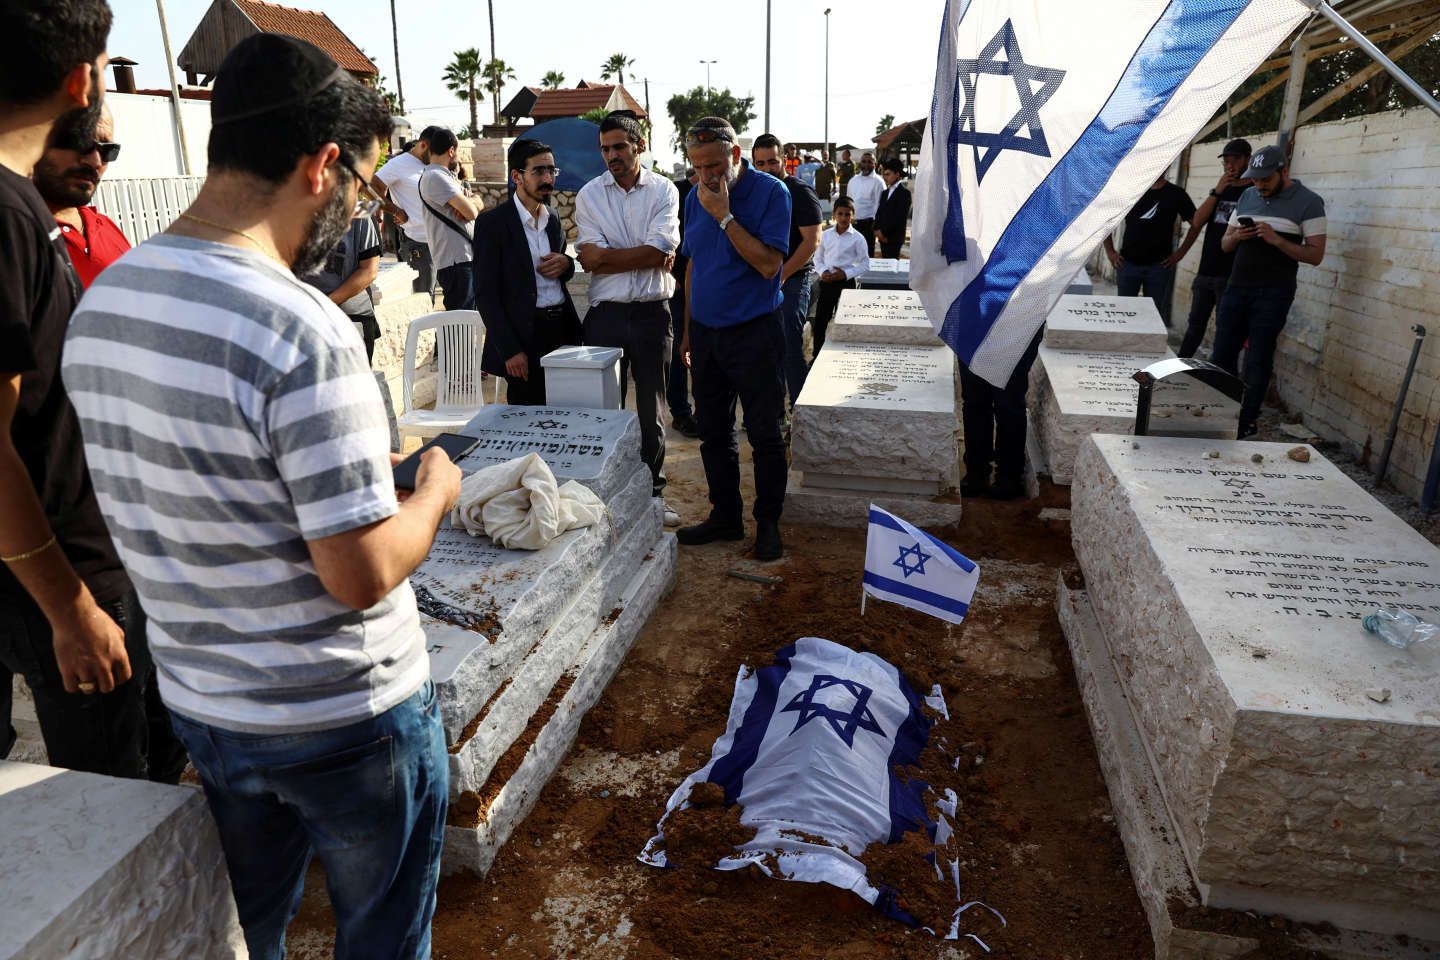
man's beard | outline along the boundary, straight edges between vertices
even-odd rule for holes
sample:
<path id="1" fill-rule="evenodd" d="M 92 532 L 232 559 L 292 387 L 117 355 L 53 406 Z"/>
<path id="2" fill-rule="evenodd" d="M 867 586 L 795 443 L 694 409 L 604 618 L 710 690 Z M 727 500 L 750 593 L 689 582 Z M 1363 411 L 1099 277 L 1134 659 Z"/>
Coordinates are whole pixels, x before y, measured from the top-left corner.
<path id="1" fill-rule="evenodd" d="M 42 157 L 33 170 L 32 179 L 37 190 L 48 205 L 59 209 L 84 206 L 91 203 L 99 178 L 95 170 L 89 166 L 79 165 L 61 171 Z M 86 187 L 73 187 L 69 182 L 72 177 L 82 177 L 91 181 Z"/>
<path id="2" fill-rule="evenodd" d="M 348 196 L 348 187 L 342 183 L 337 185 L 330 198 L 314 217 L 291 265 L 295 276 L 305 276 L 316 272 L 325 261 L 328 255 L 342 239 L 352 220 L 353 205 Z"/>
<path id="3" fill-rule="evenodd" d="M 727 167 L 725 175 L 727 187 L 732 187 L 739 178 L 742 168 L 742 163 L 734 163 Z"/>

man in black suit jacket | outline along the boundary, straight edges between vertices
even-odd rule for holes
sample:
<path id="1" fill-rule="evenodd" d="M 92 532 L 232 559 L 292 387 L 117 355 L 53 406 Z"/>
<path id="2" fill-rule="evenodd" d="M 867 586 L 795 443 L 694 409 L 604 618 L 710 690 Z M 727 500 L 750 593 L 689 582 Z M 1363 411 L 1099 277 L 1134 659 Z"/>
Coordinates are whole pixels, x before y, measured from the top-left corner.
<path id="1" fill-rule="evenodd" d="M 508 403 L 542 405 L 546 402 L 543 370 L 539 358 L 561 346 L 581 344 L 581 324 L 566 284 L 575 272 L 574 260 L 564 253 L 566 239 L 558 217 L 548 209 L 557 171 L 551 147 L 534 140 L 517 140 L 509 150 L 508 163 L 514 188 L 511 200 L 483 213 L 475 220 L 473 268 L 475 305 L 487 327 L 481 368 L 489 373 L 506 378 Z"/>
<path id="2" fill-rule="evenodd" d="M 881 174 L 887 189 L 882 193 L 874 220 L 875 237 L 880 247 L 880 258 L 892 259 L 899 258 L 906 231 L 911 205 L 911 194 L 900 181 L 904 179 L 904 168 L 899 160 L 891 159 L 882 164 Z"/>

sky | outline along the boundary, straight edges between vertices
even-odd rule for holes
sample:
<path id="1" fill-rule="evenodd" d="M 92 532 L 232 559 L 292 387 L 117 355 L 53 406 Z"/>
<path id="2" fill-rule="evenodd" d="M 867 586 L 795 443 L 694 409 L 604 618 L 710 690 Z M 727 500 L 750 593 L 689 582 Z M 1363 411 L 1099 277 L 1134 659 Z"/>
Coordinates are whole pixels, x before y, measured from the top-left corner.
<path id="1" fill-rule="evenodd" d="M 634 78 L 626 71 L 626 88 L 644 105 L 646 76 L 657 135 L 656 154 L 662 164 L 677 158 L 669 143 L 673 131 L 664 107 L 669 97 L 707 83 L 705 60 L 712 60 L 710 82 L 739 96 L 754 95 L 756 118 L 744 133 L 749 137 L 764 132 L 765 0 L 733 0 L 728 4 L 661 3 L 497 0 L 495 7 L 496 55 L 513 67 L 519 79 L 502 92 L 502 105 L 523 85 L 537 85 L 548 70 L 562 71 L 569 87 L 584 79 L 598 82 L 601 64 L 616 51 L 635 59 Z M 784 140 L 817 141 L 824 139 L 825 9 L 830 7 L 830 140 L 869 146 L 880 118 L 892 113 L 898 123 L 928 115 L 943 0 L 914 0 L 903 5 L 867 0 L 775 1 L 772 10 L 772 83 L 771 130 Z M 475 46 L 487 59 L 490 43 L 486 4 L 477 0 L 394 0 L 399 24 L 400 64 L 407 114 L 419 124 L 442 123 L 457 129 L 468 122 L 468 106 L 445 88 L 441 77 L 455 50 Z M 135 60 L 137 85 L 143 88 L 168 87 L 156 0 L 110 0 L 115 16 L 108 52 Z M 389 0 L 295 0 L 285 5 L 324 11 L 379 67 L 393 91 L 396 73 Z M 177 57 L 212 0 L 164 0 L 172 49 Z M 484 123 L 491 117 L 488 95 L 479 115 Z"/>

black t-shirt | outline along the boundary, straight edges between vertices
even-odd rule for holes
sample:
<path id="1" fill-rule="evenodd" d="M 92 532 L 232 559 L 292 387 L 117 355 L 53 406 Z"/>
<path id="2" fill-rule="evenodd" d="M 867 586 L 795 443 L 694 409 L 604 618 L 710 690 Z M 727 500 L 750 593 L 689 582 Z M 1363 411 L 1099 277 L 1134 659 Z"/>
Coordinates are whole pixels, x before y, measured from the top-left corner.
<path id="1" fill-rule="evenodd" d="M 1157 189 L 1152 189 L 1143 194 L 1125 218 L 1126 227 L 1120 255 L 1127 261 L 1141 265 L 1155 265 L 1174 252 L 1174 221 L 1178 217 L 1188 223 L 1193 219 L 1196 209 L 1186 192 L 1176 185 L 1167 182 Z"/>
<path id="2" fill-rule="evenodd" d="M 819 225 L 823 219 L 823 212 L 818 198 L 814 190 L 794 176 L 786 176 L 783 181 L 790 194 L 791 202 L 791 221 L 789 241 L 789 251 L 792 253 L 798 249 L 801 242 L 800 227 Z"/>
<path id="3" fill-rule="evenodd" d="M 97 505 L 86 466 L 79 423 L 59 376 L 65 330 L 81 290 L 56 223 L 30 181 L 0 165 L 0 325 L 0 375 L 21 374 L 19 403 L 11 427 L 11 439 L 25 466 L 61 548 L 99 603 L 117 599 L 130 588 Z M 29 596 L 7 567 L 0 566 L 0 602 Z"/>
<path id="4" fill-rule="evenodd" d="M 672 271 L 672 275 L 677 282 L 677 292 L 683 291 L 685 276 L 689 258 L 682 253 L 685 224 L 686 198 L 693 186 L 687 177 L 682 177 L 674 181 L 679 197 L 679 224 L 681 243 L 676 250 Z"/>
<path id="5" fill-rule="evenodd" d="M 1235 253 L 1226 254 L 1222 249 L 1220 241 L 1226 231 L 1236 203 L 1247 187 L 1240 185 L 1232 185 L 1219 194 L 1213 214 L 1207 223 L 1202 241 L 1202 253 L 1197 272 L 1199 276 L 1227 278 L 1231 275 Z"/>

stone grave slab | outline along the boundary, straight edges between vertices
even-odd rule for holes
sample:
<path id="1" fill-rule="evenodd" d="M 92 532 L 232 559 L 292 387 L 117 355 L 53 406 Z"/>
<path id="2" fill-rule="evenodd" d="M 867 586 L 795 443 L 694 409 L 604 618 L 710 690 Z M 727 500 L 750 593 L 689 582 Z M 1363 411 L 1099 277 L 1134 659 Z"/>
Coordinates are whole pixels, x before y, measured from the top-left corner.
<path id="1" fill-rule="evenodd" d="M 1286 444 L 1096 435 L 1083 443 L 1076 465 L 1072 505 L 1073 540 L 1096 621 L 1133 716 L 1185 860 L 1208 906 L 1271 913 L 1365 931 L 1440 940 L 1440 833 L 1433 825 L 1440 803 L 1440 650 L 1427 643 L 1402 652 L 1363 632 L 1359 620 L 1379 604 L 1393 604 L 1432 620 L 1440 616 L 1440 551 L 1312 449 L 1309 462 L 1291 461 Z"/>
<path id="2" fill-rule="evenodd" d="M 441 602 L 478 617 L 474 630 L 423 618 L 429 644 L 444 644 L 440 660 L 432 664 L 432 676 L 436 676 L 447 736 L 453 739 L 513 667 L 555 622 L 557 616 L 603 565 L 605 558 L 652 506 L 650 470 L 632 460 L 629 483 L 609 500 L 610 516 L 600 524 L 566 533 L 538 552 L 497 548 L 487 537 L 472 537 L 463 530 L 442 525 L 428 556 L 411 576 L 412 585 L 424 589 Z"/>
<path id="3" fill-rule="evenodd" d="M 1094 292 L 1093 281 L 1087 269 L 1082 267 L 1071 280 L 1065 291 L 1066 294 L 1077 295 L 1090 295 Z"/>
<path id="4" fill-rule="evenodd" d="M 923 528 L 940 527 L 958 523 L 961 517 L 962 503 L 957 490 L 938 496 L 910 496 L 811 486 L 804 483 L 801 475 L 792 471 L 788 479 L 783 519 L 788 522 L 863 529 L 868 525 L 869 507 L 872 503 Z"/>
<path id="5" fill-rule="evenodd" d="M 478 445 L 457 463 L 465 473 L 536 452 L 544 458 L 560 484 L 573 479 L 582 483 L 607 502 L 628 482 L 635 463 L 639 461 L 639 430 L 637 417 L 631 411 L 549 407 L 486 405 L 459 433 L 478 438 Z"/>
<path id="6" fill-rule="evenodd" d="M 811 369 L 792 416 L 792 468 L 805 474 L 805 485 L 854 490 L 935 495 L 958 486 L 958 464 L 955 362 L 948 347 L 921 348 L 885 344 L 828 342 Z"/>
<path id="7" fill-rule="evenodd" d="M 1099 351 L 1061 350 L 1042 344 L 1031 372 L 1030 402 L 1032 424 L 1041 459 L 1056 483 L 1069 484 L 1077 447 L 1090 433 L 1129 434 L 1133 431 L 1139 387 L 1131 375 L 1156 361 L 1156 355 Z M 1159 405 L 1152 406 L 1151 429 L 1172 434 L 1223 439 L 1235 437 L 1239 407 L 1219 392 L 1195 380 L 1167 382 Z"/>
<path id="8" fill-rule="evenodd" d="M 636 636 L 674 582 L 677 546 L 674 534 L 665 533 L 634 572 L 617 604 L 617 614 L 605 618 L 561 676 L 568 685 L 551 710 L 548 700 L 518 740 L 515 749 L 528 742 L 518 767 L 504 784 L 465 795 L 460 804 L 451 803 L 451 824 L 446 829 L 442 871 L 448 874 L 464 870 L 481 875 L 488 871 L 499 849 L 529 812 L 575 740 L 583 716 L 597 701 L 623 661 Z M 477 827 L 454 825 L 459 807 L 472 803 L 480 806 Z"/>
<path id="9" fill-rule="evenodd" d="M 54 960 L 61 957 L 229 960 L 247 956 L 217 831 L 201 790 L 102 776 L 25 763 L 0 761 L 0 918 L 0 958 L 7 960 Z"/>
<path id="10" fill-rule="evenodd" d="M 922 347 L 942 345 L 935 333 L 918 294 L 909 290 L 852 290 L 841 292 L 838 308 L 827 332 L 827 342 L 860 342 L 883 343 Z"/>
<path id="11" fill-rule="evenodd" d="M 609 555 L 598 574 L 576 592 L 572 601 L 516 667 L 501 678 L 496 670 L 479 679 L 480 688 L 474 695 L 456 698 L 471 703 L 482 702 L 479 712 L 463 719 L 461 737 L 451 736 L 447 722 L 447 739 L 451 746 L 451 796 L 479 788 L 490 774 L 495 762 L 521 731 L 548 694 L 562 672 L 601 623 L 618 611 L 618 602 L 640 564 L 654 551 L 663 533 L 662 508 L 653 500 L 654 506 Z"/>
<path id="12" fill-rule="evenodd" d="M 1166 331 L 1157 309 L 1148 297 L 1124 297 L 1066 294 L 1061 296 L 1047 319 L 1042 344 L 1059 349 L 1161 354 L 1167 350 Z"/>

